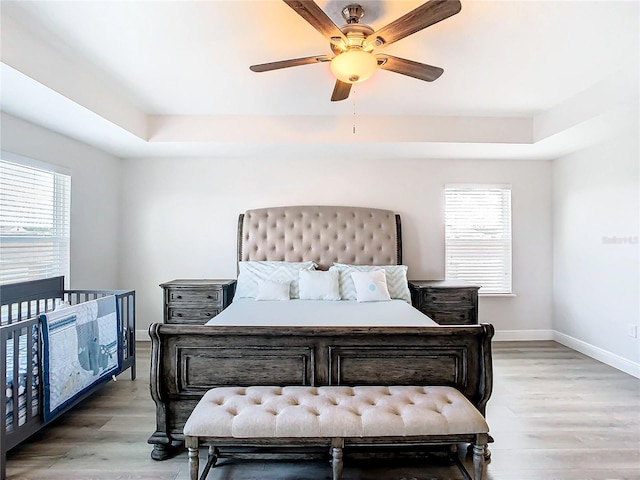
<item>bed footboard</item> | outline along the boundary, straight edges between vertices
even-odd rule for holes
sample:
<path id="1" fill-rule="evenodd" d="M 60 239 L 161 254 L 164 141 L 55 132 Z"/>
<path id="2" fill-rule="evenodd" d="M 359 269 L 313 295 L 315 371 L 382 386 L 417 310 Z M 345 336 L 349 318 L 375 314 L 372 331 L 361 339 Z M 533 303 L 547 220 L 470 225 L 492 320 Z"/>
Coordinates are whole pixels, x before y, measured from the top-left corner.
<path id="1" fill-rule="evenodd" d="M 161 460 L 173 454 L 171 447 L 181 444 L 184 440 L 183 427 L 192 410 L 206 391 L 214 387 L 246 385 L 308 385 L 312 386 L 335 385 L 415 385 L 452 386 L 462 392 L 483 415 L 492 389 L 491 341 L 494 331 L 492 326 L 487 324 L 459 327 L 418 327 L 396 328 L 381 327 L 365 328 L 310 328 L 262 327 L 252 328 L 165 324 L 152 324 L 149 331 L 152 341 L 151 376 L 151 394 L 156 404 L 157 429 L 148 440 L 154 447 L 152 458 Z"/>

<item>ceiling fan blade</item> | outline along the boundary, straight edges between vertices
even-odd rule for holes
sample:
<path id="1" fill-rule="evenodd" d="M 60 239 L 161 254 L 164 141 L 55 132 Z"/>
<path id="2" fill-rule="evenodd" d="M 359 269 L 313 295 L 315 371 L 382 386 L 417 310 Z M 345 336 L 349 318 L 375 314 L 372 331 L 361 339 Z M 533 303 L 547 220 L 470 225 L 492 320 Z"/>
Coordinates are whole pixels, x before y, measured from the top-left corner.
<path id="1" fill-rule="evenodd" d="M 462 8 L 459 0 L 430 0 L 370 35 L 365 40 L 365 45 L 370 45 L 378 48 L 388 45 L 458 13 Z"/>
<path id="2" fill-rule="evenodd" d="M 342 40 L 345 44 L 349 44 L 344 34 L 316 3 L 312 0 L 282 0 L 319 32 L 329 40 L 338 39 Z"/>
<path id="3" fill-rule="evenodd" d="M 441 76 L 444 70 L 441 68 L 401 58 L 383 54 L 380 54 L 375 56 L 378 61 L 378 68 L 413 77 L 422 80 L 430 82 L 435 80 Z"/>
<path id="4" fill-rule="evenodd" d="M 250 70 L 257 72 L 262 72 L 297 66 L 330 61 L 332 57 L 324 55 L 317 55 L 319 56 L 314 56 L 295 59 L 285 60 L 249 66 Z"/>
<path id="5" fill-rule="evenodd" d="M 341 80 L 337 80 L 332 94 L 331 101 L 339 101 L 347 99 L 349 95 L 352 84 L 340 81 Z"/>

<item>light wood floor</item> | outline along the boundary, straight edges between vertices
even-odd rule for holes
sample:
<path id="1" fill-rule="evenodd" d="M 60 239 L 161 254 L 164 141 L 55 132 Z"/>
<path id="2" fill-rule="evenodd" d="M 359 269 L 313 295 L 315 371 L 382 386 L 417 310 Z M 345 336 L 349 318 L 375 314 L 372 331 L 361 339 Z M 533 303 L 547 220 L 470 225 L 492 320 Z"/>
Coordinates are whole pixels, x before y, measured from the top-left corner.
<path id="1" fill-rule="evenodd" d="M 486 415 L 496 442 L 491 446 L 492 459 L 487 469 L 487 480 L 517 480 L 640 479 L 640 380 L 625 374 L 553 342 L 529 342 L 505 343 L 495 342 L 494 347 L 494 389 Z M 151 460 L 147 438 L 154 430 L 154 405 L 149 394 L 148 378 L 150 343 L 139 343 L 138 379 L 132 383 L 126 371 L 117 382 L 111 382 L 84 403 L 9 453 L 7 471 L 9 479 L 92 480 L 139 479 L 169 480 L 188 479 L 186 453 L 160 463 Z M 317 480 L 330 478 L 330 467 L 325 461 L 295 463 L 223 460 L 209 475 L 208 480 Z M 423 461 L 388 461 L 348 462 L 345 466 L 345 480 L 457 480 L 463 478 L 455 467 Z"/>

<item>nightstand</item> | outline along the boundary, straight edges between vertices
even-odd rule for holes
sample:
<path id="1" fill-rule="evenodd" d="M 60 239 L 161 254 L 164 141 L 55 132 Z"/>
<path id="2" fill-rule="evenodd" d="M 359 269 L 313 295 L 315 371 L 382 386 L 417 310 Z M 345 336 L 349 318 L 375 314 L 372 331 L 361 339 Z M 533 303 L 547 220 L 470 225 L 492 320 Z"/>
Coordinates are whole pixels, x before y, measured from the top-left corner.
<path id="1" fill-rule="evenodd" d="M 421 311 L 439 324 L 446 325 L 470 325 L 478 323 L 478 291 L 480 286 L 461 280 L 409 280 L 409 286 L 413 306 Z"/>
<path id="2" fill-rule="evenodd" d="M 236 280 L 198 279 L 178 279 L 159 285 L 164 291 L 164 323 L 171 324 L 203 324 L 218 314 L 231 303 L 235 290 Z"/>

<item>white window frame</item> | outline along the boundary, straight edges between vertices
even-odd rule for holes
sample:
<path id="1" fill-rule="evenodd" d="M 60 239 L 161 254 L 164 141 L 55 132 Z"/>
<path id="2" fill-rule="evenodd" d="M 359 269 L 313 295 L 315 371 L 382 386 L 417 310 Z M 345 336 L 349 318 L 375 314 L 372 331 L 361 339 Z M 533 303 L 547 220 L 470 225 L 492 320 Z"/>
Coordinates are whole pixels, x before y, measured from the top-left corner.
<path id="1" fill-rule="evenodd" d="M 479 295 L 512 295 L 512 221 L 511 184 L 446 184 L 444 192 L 445 227 L 445 278 L 466 280 L 480 286 Z"/>
<path id="2" fill-rule="evenodd" d="M 49 230 L 38 233 L 31 234 L 16 222 L 16 197 L 25 196 L 24 208 L 28 209 L 31 199 L 35 197 L 33 193 L 26 194 L 14 192 L 14 199 L 9 199 L 9 189 L 5 192 L 0 192 L 0 284 L 4 284 L 46 278 L 60 275 L 64 276 L 66 285 L 70 285 L 70 221 L 71 199 L 71 175 L 68 169 L 3 151 L 0 154 L 0 162 L 8 166 L 10 171 L 16 172 L 16 167 L 33 171 L 43 174 L 51 193 L 47 198 L 47 202 L 52 202 L 44 207 L 43 213 L 50 207 L 48 220 L 43 220 Z M 37 190 L 38 186 L 25 183 L 24 187 Z M 24 225 L 29 225 L 28 217 L 31 212 L 26 211 Z M 8 176 L 0 181 L 1 187 Z M 46 252 L 46 258 L 40 255 Z M 15 252 L 22 247 L 23 251 Z M 46 244 L 51 245 L 47 250 Z M 30 251 L 29 245 L 34 246 Z"/>

